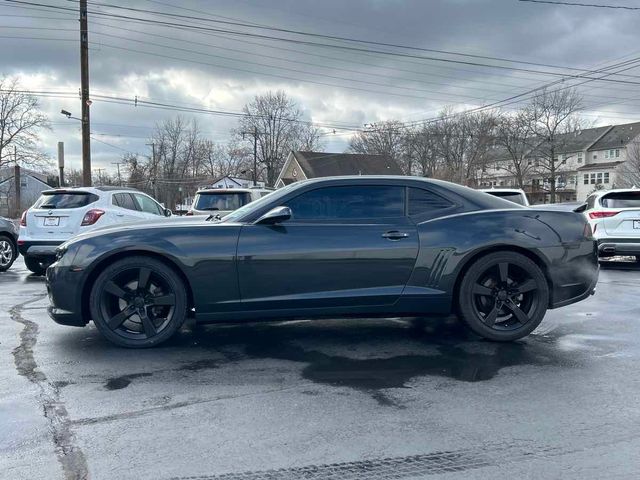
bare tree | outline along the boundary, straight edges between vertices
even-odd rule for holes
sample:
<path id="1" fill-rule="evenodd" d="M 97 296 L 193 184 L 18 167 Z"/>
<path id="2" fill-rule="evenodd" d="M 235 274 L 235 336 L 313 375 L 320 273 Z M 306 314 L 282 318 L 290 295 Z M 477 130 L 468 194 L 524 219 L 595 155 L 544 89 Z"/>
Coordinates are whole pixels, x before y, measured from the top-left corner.
<path id="1" fill-rule="evenodd" d="M 257 96 L 243 108 L 244 115 L 240 120 L 238 128 L 235 132 L 237 140 L 252 148 L 255 133 L 257 144 L 257 160 L 264 173 L 263 177 L 269 186 L 274 184 L 288 154 L 292 150 L 303 149 L 307 150 L 321 148 L 318 129 L 308 122 L 303 121 L 303 116 L 296 103 L 292 100 L 282 91 L 276 91 Z"/>
<path id="2" fill-rule="evenodd" d="M 566 159 L 560 159 L 559 154 L 566 150 L 566 146 L 574 134 L 582 129 L 582 121 L 577 115 L 582 108 L 582 99 L 575 89 L 566 88 L 554 90 L 545 90 L 534 97 L 524 111 L 530 122 L 532 134 L 530 138 L 532 154 L 535 158 L 533 169 L 545 179 L 546 188 L 550 194 L 550 202 L 555 203 L 558 183 L 558 179 L 566 170 Z"/>
<path id="3" fill-rule="evenodd" d="M 640 187 L 640 140 L 636 139 L 627 145 L 627 156 L 626 161 L 617 168 L 616 181 L 616 186 L 623 188 Z"/>
<path id="4" fill-rule="evenodd" d="M 512 116 L 503 116 L 497 124 L 496 133 L 496 146 L 503 149 L 507 156 L 506 161 L 500 163 L 500 167 L 514 177 L 519 188 L 524 189 L 528 179 L 532 171 L 532 164 L 528 156 L 531 149 L 531 139 L 534 135 L 532 128 L 532 123 L 527 113 L 521 111 Z"/>
<path id="5" fill-rule="evenodd" d="M 411 166 L 407 154 L 407 147 L 411 146 L 411 142 L 407 140 L 407 132 L 403 124 L 398 121 L 392 120 L 371 124 L 367 130 L 357 132 L 351 139 L 349 147 L 349 152 L 364 154 L 379 154 L 386 155 L 397 162 L 405 173 L 409 173 Z"/>
<path id="6" fill-rule="evenodd" d="M 49 162 L 46 156 L 38 147 L 38 131 L 44 128 L 50 128 L 46 115 L 40 111 L 37 98 L 20 90 L 18 79 L 0 76 L 0 168 L 12 162 L 16 159 L 24 165 L 32 167 L 43 167 Z"/>

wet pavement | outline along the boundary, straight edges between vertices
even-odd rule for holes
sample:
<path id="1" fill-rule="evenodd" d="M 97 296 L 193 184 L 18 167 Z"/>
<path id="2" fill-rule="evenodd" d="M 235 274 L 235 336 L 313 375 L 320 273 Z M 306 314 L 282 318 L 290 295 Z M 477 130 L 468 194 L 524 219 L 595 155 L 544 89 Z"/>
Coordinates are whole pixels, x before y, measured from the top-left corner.
<path id="1" fill-rule="evenodd" d="M 640 266 L 610 262 L 603 267 L 596 295 L 581 303 L 550 312 L 535 333 L 520 342 L 500 344 L 477 340 L 453 318 L 327 320 L 244 325 L 188 326 L 166 347 L 140 351 L 119 349 L 103 340 L 92 325 L 82 329 L 58 326 L 47 318 L 44 281 L 28 273 L 20 259 L 9 272 L 0 275 L 0 478 L 13 479 L 225 479 L 506 478 L 637 478 L 640 474 Z"/>

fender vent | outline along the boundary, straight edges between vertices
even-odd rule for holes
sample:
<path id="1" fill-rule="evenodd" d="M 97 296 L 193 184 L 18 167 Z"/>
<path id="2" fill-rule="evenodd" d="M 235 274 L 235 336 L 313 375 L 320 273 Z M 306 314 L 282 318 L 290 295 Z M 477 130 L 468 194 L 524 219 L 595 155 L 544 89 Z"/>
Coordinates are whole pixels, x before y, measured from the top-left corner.
<path id="1" fill-rule="evenodd" d="M 437 255 L 436 255 L 432 264 L 430 274 L 426 286 L 431 288 L 435 288 L 439 285 L 442 275 L 449 260 L 455 249 L 450 248 L 446 248 L 439 251 Z"/>

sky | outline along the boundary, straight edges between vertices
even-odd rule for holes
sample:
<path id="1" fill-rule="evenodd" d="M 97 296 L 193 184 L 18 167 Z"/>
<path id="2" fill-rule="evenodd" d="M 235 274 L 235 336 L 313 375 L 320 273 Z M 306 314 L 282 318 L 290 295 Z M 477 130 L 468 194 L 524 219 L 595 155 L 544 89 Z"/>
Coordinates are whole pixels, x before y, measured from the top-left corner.
<path id="1" fill-rule="evenodd" d="M 372 123 L 393 119 L 409 122 L 428 121 L 446 106 L 460 112 L 517 97 L 501 105 L 506 112 L 520 106 L 529 98 L 525 92 L 557 81 L 555 88 L 576 84 L 584 98 L 584 118 L 595 126 L 640 121 L 640 28 L 640 10 L 583 7 L 503 0 L 196 0 L 89 0 L 89 17 L 92 154 L 93 167 L 115 171 L 115 164 L 127 152 L 150 155 L 149 139 L 155 124 L 179 114 L 187 118 L 196 118 L 205 137 L 226 144 L 238 120 L 234 116 L 186 112 L 134 103 L 134 99 L 174 106 L 238 113 L 254 96 L 281 89 L 298 104 L 304 118 L 321 126 L 326 151 L 344 151 L 353 132 Z M 80 115 L 79 27 L 76 0 L 0 0 L 0 75 L 18 76 L 23 89 L 50 93 L 39 100 L 53 127 L 41 135 L 42 148 L 55 158 L 58 141 L 65 141 L 66 168 L 81 168 L 80 123 L 59 113 L 61 109 Z M 606 6 L 638 6 L 631 0 L 608 0 Z"/>

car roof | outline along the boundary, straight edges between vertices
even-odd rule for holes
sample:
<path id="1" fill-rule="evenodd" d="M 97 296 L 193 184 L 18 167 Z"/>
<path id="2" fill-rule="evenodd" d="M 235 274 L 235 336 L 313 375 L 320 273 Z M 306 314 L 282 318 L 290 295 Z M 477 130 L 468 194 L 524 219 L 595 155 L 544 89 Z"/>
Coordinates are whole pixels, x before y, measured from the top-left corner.
<path id="1" fill-rule="evenodd" d="M 64 187 L 46 190 L 41 193 L 45 194 L 66 193 L 91 193 L 100 195 L 100 193 L 105 192 L 132 192 L 143 193 L 138 190 L 133 188 L 126 187 L 110 186 L 99 186 L 95 187 Z"/>
<path id="2" fill-rule="evenodd" d="M 259 188 L 242 187 L 222 188 L 218 188 L 213 187 L 209 188 L 202 188 L 197 190 L 196 194 L 207 193 L 223 192 L 236 193 L 242 193 L 256 191 L 260 192 L 261 191 L 269 191 L 269 192 L 273 191 L 272 189 L 257 187 Z"/>
<path id="3" fill-rule="evenodd" d="M 601 197 L 608 194 L 615 193 L 639 192 L 640 192 L 640 188 L 636 187 L 631 187 L 633 188 L 614 189 L 608 190 L 602 190 L 595 192 L 587 196 L 596 195 L 597 197 Z"/>
<path id="4" fill-rule="evenodd" d="M 483 189 L 479 189 L 479 191 L 490 193 L 491 192 L 497 192 L 514 193 L 518 193 L 525 194 L 524 190 L 516 188 L 485 188 Z"/>

